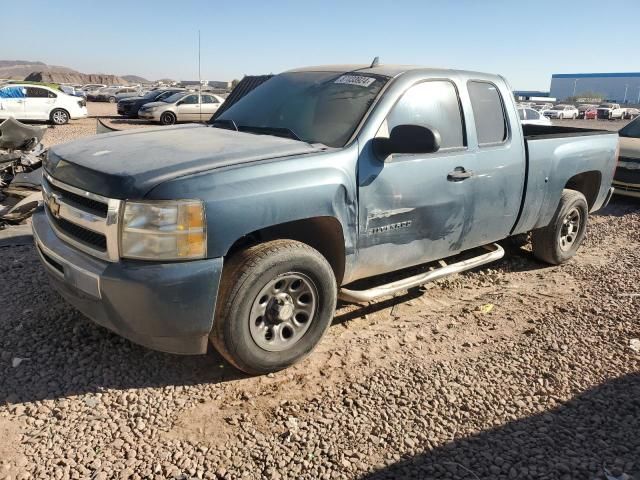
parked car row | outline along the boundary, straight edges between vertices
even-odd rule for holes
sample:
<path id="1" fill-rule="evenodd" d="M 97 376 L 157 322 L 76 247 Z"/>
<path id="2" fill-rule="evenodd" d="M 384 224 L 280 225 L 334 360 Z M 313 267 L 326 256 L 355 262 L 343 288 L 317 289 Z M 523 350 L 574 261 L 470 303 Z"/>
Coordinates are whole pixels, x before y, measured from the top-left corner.
<path id="1" fill-rule="evenodd" d="M 535 105 L 530 103 L 522 103 L 518 105 L 523 108 L 529 108 L 538 112 L 545 117 L 555 119 L 601 119 L 605 120 L 632 119 L 640 116 L 640 110 L 636 108 L 626 107 L 622 107 L 618 104 L 612 103 L 603 103 L 599 105 L 593 104 L 581 104 L 576 106 L 569 104 L 559 104 L 555 105 L 548 103 Z"/>
<path id="2" fill-rule="evenodd" d="M 119 114 L 131 118 L 140 118 L 166 125 L 172 125 L 179 122 L 195 122 L 208 121 L 224 102 L 224 98 L 216 94 L 170 89 L 168 90 L 150 92 L 144 96 L 121 100 L 118 104 L 117 110 Z"/>
<path id="3" fill-rule="evenodd" d="M 139 87 L 104 87 L 87 93 L 87 99 L 90 101 L 115 103 L 125 98 L 136 97 L 145 94 Z"/>

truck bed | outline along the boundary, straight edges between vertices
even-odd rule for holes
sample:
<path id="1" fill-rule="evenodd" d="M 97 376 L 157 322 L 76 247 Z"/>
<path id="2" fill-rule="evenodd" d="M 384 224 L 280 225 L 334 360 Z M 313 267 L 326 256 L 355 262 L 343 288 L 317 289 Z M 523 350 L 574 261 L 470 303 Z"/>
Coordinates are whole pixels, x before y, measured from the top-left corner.
<path id="1" fill-rule="evenodd" d="M 557 126 L 524 125 L 523 129 L 526 157 L 526 167 L 524 189 L 520 212 L 511 234 L 522 233 L 545 226 L 549 223 L 559 203 L 563 189 L 572 183 L 584 182 L 589 184 L 591 194 L 586 195 L 591 211 L 599 209 L 606 198 L 616 164 L 616 150 L 618 143 L 618 131 Z"/>

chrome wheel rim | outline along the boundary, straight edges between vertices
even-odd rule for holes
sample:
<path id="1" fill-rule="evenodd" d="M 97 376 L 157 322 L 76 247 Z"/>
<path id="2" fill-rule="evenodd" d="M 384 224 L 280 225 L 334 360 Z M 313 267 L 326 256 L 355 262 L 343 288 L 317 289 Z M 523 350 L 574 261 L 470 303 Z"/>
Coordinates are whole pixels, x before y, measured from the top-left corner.
<path id="1" fill-rule="evenodd" d="M 58 124 L 62 124 L 66 122 L 67 118 L 67 117 L 65 113 L 61 111 L 56 111 L 58 112 L 54 112 L 53 116 L 54 122 Z"/>
<path id="2" fill-rule="evenodd" d="M 563 220 L 560 232 L 559 243 L 561 250 L 566 251 L 570 250 L 574 245 L 580 230 L 581 222 L 581 215 L 578 208 L 574 207 L 566 215 Z"/>
<path id="3" fill-rule="evenodd" d="M 313 281 L 305 275 L 300 273 L 290 272 L 278 276 L 266 284 L 260 291 L 253 302 L 249 320 L 250 332 L 253 340 L 259 347 L 267 351 L 276 352 L 287 350 L 299 342 L 308 330 L 316 314 L 318 302 L 318 293 Z"/>

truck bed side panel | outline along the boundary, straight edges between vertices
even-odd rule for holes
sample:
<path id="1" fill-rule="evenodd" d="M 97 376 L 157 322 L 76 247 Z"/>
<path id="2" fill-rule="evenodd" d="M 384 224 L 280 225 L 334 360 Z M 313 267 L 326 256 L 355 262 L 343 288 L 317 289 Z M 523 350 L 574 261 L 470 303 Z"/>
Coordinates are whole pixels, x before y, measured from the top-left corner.
<path id="1" fill-rule="evenodd" d="M 599 209 L 604 201 L 610 188 L 616 162 L 616 151 L 618 140 L 617 132 L 604 133 L 581 135 L 525 137 L 528 155 L 528 181 L 526 186 L 524 202 L 520 218 L 512 233 L 522 233 L 548 225 L 559 203 L 562 192 L 570 179 L 578 174 L 597 171 L 600 176 L 600 184 L 597 197 L 591 208 L 591 212 Z"/>

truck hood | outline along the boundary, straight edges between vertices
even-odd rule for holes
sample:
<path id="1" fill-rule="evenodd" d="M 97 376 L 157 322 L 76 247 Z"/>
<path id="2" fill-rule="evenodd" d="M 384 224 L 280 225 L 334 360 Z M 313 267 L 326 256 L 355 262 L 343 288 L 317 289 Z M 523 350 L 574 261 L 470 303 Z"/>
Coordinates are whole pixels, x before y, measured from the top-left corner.
<path id="1" fill-rule="evenodd" d="M 200 125 L 188 125 L 129 130 L 99 135 L 52 147 L 44 164 L 45 170 L 56 179 L 81 189 L 111 198 L 127 199 L 142 198 L 154 187 L 167 180 L 212 169 L 268 159 L 313 153 L 327 148 L 289 139 L 233 131 Z"/>

